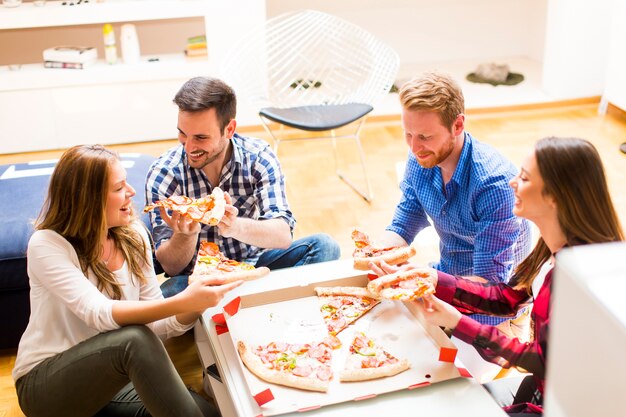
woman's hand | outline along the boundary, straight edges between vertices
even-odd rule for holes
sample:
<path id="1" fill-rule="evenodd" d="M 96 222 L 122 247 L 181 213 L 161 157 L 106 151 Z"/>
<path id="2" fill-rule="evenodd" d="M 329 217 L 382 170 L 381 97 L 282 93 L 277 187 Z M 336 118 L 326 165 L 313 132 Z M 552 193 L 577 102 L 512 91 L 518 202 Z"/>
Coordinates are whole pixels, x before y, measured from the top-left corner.
<path id="1" fill-rule="evenodd" d="M 421 300 L 414 301 L 415 305 L 421 310 L 423 316 L 428 323 L 442 327 L 453 329 L 457 326 L 462 316 L 462 315 L 456 308 L 432 295 L 427 295 Z"/>
<path id="2" fill-rule="evenodd" d="M 189 311 L 193 311 L 202 312 L 208 308 L 215 306 L 221 301 L 226 293 L 241 285 L 244 281 L 240 280 L 229 283 L 224 283 L 225 279 L 221 277 L 215 277 L 207 276 L 193 280 L 185 290 L 180 294 L 184 298 Z"/>

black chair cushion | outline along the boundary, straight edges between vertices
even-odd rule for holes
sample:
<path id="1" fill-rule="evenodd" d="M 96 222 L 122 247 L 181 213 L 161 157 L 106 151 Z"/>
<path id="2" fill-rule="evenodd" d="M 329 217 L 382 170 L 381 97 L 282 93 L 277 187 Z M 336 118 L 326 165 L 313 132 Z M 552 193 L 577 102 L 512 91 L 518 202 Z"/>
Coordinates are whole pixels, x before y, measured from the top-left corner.
<path id="1" fill-rule="evenodd" d="M 367 104 L 359 103 L 350 103 L 339 105 L 315 105 L 286 108 L 267 107 L 260 110 L 259 114 L 264 117 L 275 122 L 294 128 L 306 131 L 324 131 L 342 127 L 363 117 L 373 110 L 373 107 Z"/>
<path id="2" fill-rule="evenodd" d="M 0 166 L 0 311 L 0 349 L 16 347 L 30 315 L 28 278 L 26 268 L 26 251 L 28 242 L 33 231 L 33 222 L 39 214 L 47 192 L 48 183 L 56 161 L 6 165 Z M 137 193 L 133 199 L 137 210 L 141 210 L 145 201 L 145 183 L 148 170 L 155 158 L 147 155 L 133 154 L 122 154 L 122 162 L 127 171 L 128 181 L 135 189 Z M 149 225 L 149 218 L 144 214 L 141 219 Z"/>

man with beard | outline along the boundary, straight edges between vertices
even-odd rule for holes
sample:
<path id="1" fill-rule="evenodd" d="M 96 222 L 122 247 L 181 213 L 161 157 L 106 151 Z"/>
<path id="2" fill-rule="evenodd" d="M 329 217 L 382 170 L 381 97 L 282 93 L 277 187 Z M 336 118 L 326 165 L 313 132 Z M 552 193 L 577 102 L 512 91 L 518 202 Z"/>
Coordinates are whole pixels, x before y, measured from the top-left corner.
<path id="1" fill-rule="evenodd" d="M 409 147 L 409 155 L 401 185 L 402 195 L 391 223 L 384 232 L 377 244 L 381 246 L 404 246 L 413 241 L 417 234 L 432 223 L 440 239 L 440 260 L 431 266 L 452 275 L 479 276 L 490 280 L 506 282 L 514 268 L 530 251 L 530 225 L 512 214 L 515 198 L 509 182 L 517 173 L 517 169 L 493 148 L 478 141 L 465 131 L 464 97 L 458 84 L 448 76 L 440 73 L 427 73 L 404 84 L 399 92 L 405 140 Z M 486 324 L 496 325 L 506 319 L 486 317 L 476 318 Z"/>
<path id="2" fill-rule="evenodd" d="M 166 298 L 185 289 L 194 264 L 199 242 L 205 240 L 216 243 L 227 258 L 276 269 L 339 259 L 339 245 L 327 234 L 318 234 L 292 241 L 295 220 L 287 202 L 284 177 L 277 157 L 268 144 L 260 139 L 242 136 L 236 133 L 236 97 L 234 91 L 221 80 L 198 76 L 185 83 L 175 96 L 174 103 L 179 107 L 178 120 L 178 139 L 180 144 L 161 155 L 152 166 L 148 174 L 146 186 L 146 203 L 150 204 L 175 195 L 182 195 L 192 198 L 201 198 L 210 194 L 215 186 L 224 190 L 227 205 L 224 216 L 216 227 L 195 222 L 176 213 L 169 215 L 163 209 L 151 212 L 150 217 L 156 250 L 156 258 L 166 273 L 172 277 L 164 282 L 161 288 Z"/>

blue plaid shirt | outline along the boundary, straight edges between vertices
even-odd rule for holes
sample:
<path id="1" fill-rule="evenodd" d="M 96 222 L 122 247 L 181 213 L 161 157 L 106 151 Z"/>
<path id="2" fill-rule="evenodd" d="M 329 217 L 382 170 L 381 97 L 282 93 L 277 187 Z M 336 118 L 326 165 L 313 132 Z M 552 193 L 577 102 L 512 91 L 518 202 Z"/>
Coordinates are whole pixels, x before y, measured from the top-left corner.
<path id="1" fill-rule="evenodd" d="M 260 139 L 241 136 L 235 133 L 232 139 L 233 150 L 231 158 L 222 169 L 218 186 L 232 197 L 233 204 L 239 211 L 239 216 L 254 219 L 265 219 L 282 218 L 288 223 L 292 231 L 296 222 L 288 204 L 285 191 L 285 180 L 277 157 L 268 144 Z M 199 198 L 209 195 L 213 188 L 203 171 L 189 167 L 186 153 L 182 145 L 178 145 L 160 156 L 152 165 L 148 174 L 146 185 L 146 205 L 176 195 L 183 195 L 193 198 Z M 202 224 L 199 239 L 217 243 L 221 251 L 229 258 L 254 264 L 264 249 L 244 243 L 232 238 L 222 238 L 218 233 L 217 227 Z M 157 209 L 150 212 L 153 237 L 157 248 L 172 236 L 172 231 L 162 219 Z M 181 274 L 190 274 L 195 260 L 194 258 Z"/>
<path id="2" fill-rule="evenodd" d="M 443 180 L 439 166 L 429 169 L 421 167 L 414 156 L 409 152 L 404 178 L 401 184 L 402 195 L 391 224 L 387 229 L 400 235 L 409 244 L 421 230 L 431 225 L 428 216 L 431 220 L 440 238 L 440 262 L 432 267 L 452 275 L 477 275 L 493 281 L 507 282 L 513 270 L 529 253 L 531 242 L 530 228 L 528 222 L 513 215 L 514 194 L 508 183 L 519 171 L 492 147 L 478 142 L 468 133 L 464 133 L 464 145 L 455 172 L 443 191 Z M 495 325 L 506 319 L 486 316 L 471 316 L 482 323 Z"/>

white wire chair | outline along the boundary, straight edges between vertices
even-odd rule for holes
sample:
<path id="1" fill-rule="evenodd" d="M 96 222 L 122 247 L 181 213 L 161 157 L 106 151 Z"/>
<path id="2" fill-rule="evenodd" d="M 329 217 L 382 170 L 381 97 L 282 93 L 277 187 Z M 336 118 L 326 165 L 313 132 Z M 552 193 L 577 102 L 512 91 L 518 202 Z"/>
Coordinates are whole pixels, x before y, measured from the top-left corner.
<path id="1" fill-rule="evenodd" d="M 286 139 L 272 129 L 271 122 L 308 132 L 331 132 L 320 136 L 290 137 L 289 140 L 332 139 L 336 174 L 368 202 L 373 198 L 367 174 L 364 155 L 359 136 L 365 118 L 372 110 L 376 100 L 387 94 L 392 86 L 399 67 L 399 59 L 395 51 L 362 28 L 335 16 L 312 10 L 304 10 L 286 13 L 266 21 L 264 25 L 244 35 L 238 44 L 234 45 L 222 64 L 222 77 L 232 85 L 240 97 L 248 99 L 258 110 L 263 126 L 274 141 L 274 148 L 277 153 L 280 142 Z M 339 169 L 336 138 L 355 138 L 367 190 L 361 192 Z M 353 133 L 338 136 L 335 130 L 354 123 L 356 127 Z"/>

